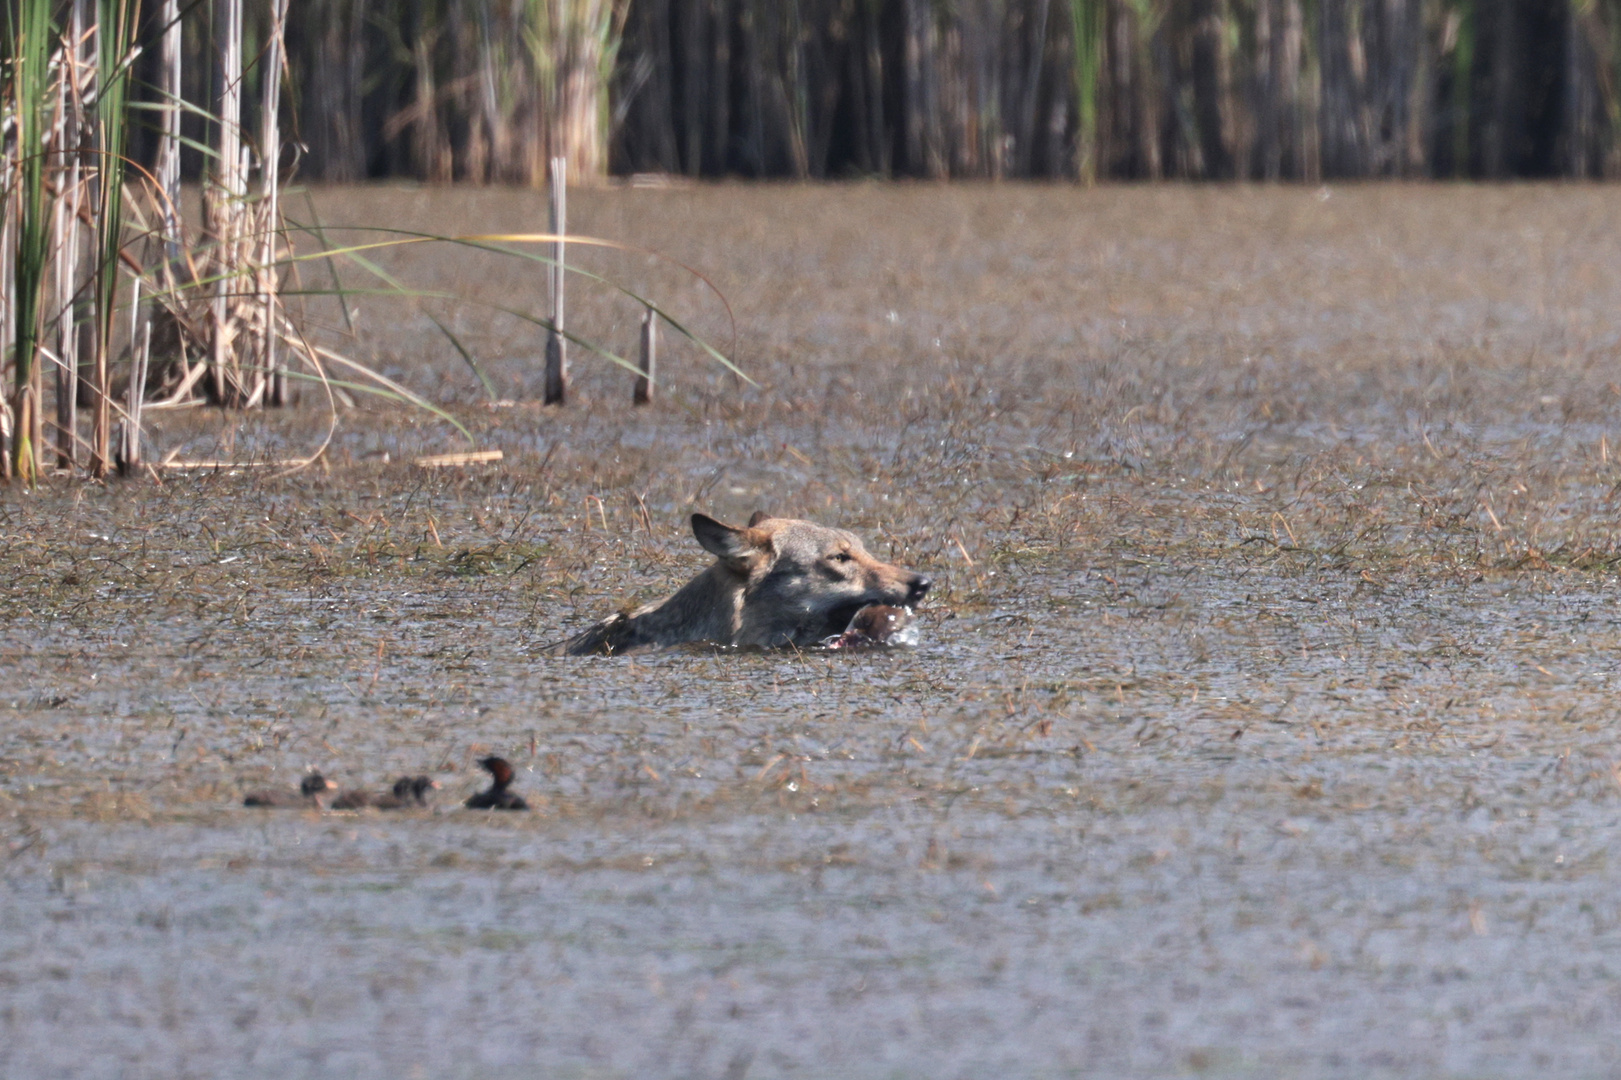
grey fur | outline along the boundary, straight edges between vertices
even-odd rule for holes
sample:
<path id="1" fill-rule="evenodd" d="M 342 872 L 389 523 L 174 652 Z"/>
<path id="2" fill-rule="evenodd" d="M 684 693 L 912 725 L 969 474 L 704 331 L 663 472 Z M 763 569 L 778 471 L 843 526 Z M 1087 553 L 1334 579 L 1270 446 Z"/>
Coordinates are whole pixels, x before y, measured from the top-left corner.
<path id="1" fill-rule="evenodd" d="M 745 528 L 731 527 L 702 514 L 693 514 L 691 524 L 697 540 L 717 561 L 668 600 L 614 615 L 553 648 L 568 655 L 613 654 L 691 642 L 760 647 L 809 646 L 844 631 L 857 611 L 870 604 L 916 606 L 932 585 L 927 577 L 875 559 L 853 533 L 800 520 L 776 518 L 757 512 Z"/>

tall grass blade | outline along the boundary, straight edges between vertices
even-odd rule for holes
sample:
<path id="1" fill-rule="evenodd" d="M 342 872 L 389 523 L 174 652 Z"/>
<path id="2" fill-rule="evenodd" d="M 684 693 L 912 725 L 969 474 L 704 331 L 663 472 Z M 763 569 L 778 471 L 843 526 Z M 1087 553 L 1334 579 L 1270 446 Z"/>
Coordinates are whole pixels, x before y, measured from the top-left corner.
<path id="1" fill-rule="evenodd" d="M 430 314 L 428 317 L 447 339 L 481 383 L 490 400 L 498 400 L 499 396 L 492 382 L 473 357 L 471 353 L 454 333 L 440 320 Z"/>

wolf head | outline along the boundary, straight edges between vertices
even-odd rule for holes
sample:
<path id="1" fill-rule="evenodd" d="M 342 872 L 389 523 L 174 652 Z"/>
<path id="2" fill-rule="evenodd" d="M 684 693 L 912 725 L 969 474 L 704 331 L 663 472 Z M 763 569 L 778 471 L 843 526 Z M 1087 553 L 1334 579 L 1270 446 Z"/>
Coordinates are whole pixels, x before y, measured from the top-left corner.
<path id="1" fill-rule="evenodd" d="M 741 624 L 737 644 L 767 646 L 810 645 L 844 631 L 857 611 L 871 604 L 911 606 L 920 602 L 933 584 L 928 577 L 875 559 L 855 534 L 796 519 L 777 518 L 756 511 L 746 528 L 731 527 L 702 514 L 693 514 L 692 526 L 699 543 L 719 560 L 718 568 L 742 583 Z"/>

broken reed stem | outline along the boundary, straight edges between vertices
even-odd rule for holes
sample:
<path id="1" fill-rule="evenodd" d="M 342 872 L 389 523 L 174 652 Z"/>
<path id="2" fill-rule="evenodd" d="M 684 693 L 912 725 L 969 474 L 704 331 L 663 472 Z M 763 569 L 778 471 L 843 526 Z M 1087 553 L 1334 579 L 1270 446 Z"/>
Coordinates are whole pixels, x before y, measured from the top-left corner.
<path id="1" fill-rule="evenodd" d="M 649 306 L 644 312 L 641 325 L 641 348 L 639 362 L 639 373 L 635 380 L 633 395 L 633 405 L 649 405 L 653 400 L 656 363 L 657 341 L 657 313 Z"/>
<path id="2" fill-rule="evenodd" d="M 563 333 L 565 323 L 564 306 L 564 284 L 567 162 L 565 157 L 553 156 L 550 162 L 550 231 L 553 235 L 553 261 L 548 272 L 550 303 L 550 327 L 547 335 L 544 404 L 565 404 L 567 393 L 567 367 L 566 344 Z"/>
<path id="3" fill-rule="evenodd" d="M 503 460 L 504 452 L 499 449 L 490 450 L 422 456 L 415 458 L 413 463 L 419 468 L 442 468 L 494 463 Z"/>
<path id="4" fill-rule="evenodd" d="M 134 475 L 141 467 L 141 427 L 145 388 L 150 357 L 152 322 L 149 316 L 142 324 L 141 340 L 138 348 L 132 348 L 132 370 L 128 396 L 126 434 L 121 470 L 124 475 Z"/>
<path id="5" fill-rule="evenodd" d="M 138 276 L 133 283 L 130 332 L 131 366 L 130 379 L 126 392 L 125 418 L 120 424 L 121 436 L 117 453 L 118 473 L 123 476 L 132 475 L 140 466 L 140 421 L 144 394 L 147 357 L 150 348 L 151 318 L 141 320 L 141 280 Z"/>

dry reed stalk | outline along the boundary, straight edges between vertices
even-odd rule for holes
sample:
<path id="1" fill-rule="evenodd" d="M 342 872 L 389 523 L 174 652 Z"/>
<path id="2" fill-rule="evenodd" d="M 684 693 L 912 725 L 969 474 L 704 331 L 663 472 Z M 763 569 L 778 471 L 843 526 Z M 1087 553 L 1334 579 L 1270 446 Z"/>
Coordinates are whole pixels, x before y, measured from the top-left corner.
<path id="1" fill-rule="evenodd" d="M 209 362 L 214 400 L 221 405 L 238 405 L 246 395 L 235 360 L 237 331 L 230 304 L 233 285 L 241 266 L 242 216 L 247 189 L 241 135 L 242 92 L 242 0 L 215 0 L 215 39 L 220 56 L 216 103 L 217 140 L 214 179 L 209 207 L 209 227 L 215 246 L 211 269 L 214 295 L 211 310 Z"/>
<path id="2" fill-rule="evenodd" d="M 652 402 L 654 394 L 654 381 L 656 377 L 657 331 L 657 313 L 650 307 L 644 311 L 641 326 L 641 345 L 639 361 L 639 373 L 636 377 L 633 392 L 633 405 L 646 405 Z"/>
<path id="3" fill-rule="evenodd" d="M 61 122 L 56 135 L 58 189 L 53 245 L 56 263 L 57 324 L 55 378 L 56 410 L 56 455 L 58 468 L 72 470 L 77 464 L 79 326 L 75 315 L 80 306 L 79 262 L 82 244 L 81 205 L 81 172 L 84 157 L 78 150 L 88 134 L 85 130 L 84 92 L 93 70 L 82 54 L 86 37 L 85 10 L 89 0 L 74 0 L 60 66 L 59 115 Z"/>
<path id="4" fill-rule="evenodd" d="M 548 270 L 550 326 L 546 342 L 544 400 L 546 404 L 565 404 L 567 393 L 567 358 L 566 354 L 564 300 L 565 235 L 567 226 L 566 194 L 568 166 L 566 157 L 554 156 L 551 160 L 549 201 L 550 231 L 555 238 L 552 242 L 552 262 Z"/>
<path id="5" fill-rule="evenodd" d="M 272 0 L 271 40 L 266 59 L 263 100 L 261 107 L 263 120 L 260 145 L 263 242 L 259 258 L 259 298 L 264 329 L 263 344 L 263 370 L 267 385 L 265 399 L 267 405 L 279 407 L 286 404 L 285 375 L 278 370 L 276 320 L 278 284 L 277 275 L 277 239 L 279 228 L 279 169 L 280 151 L 279 106 L 287 0 Z"/>
<path id="6" fill-rule="evenodd" d="M 103 333 L 102 324 L 111 322 L 111 313 L 103 295 L 104 281 L 110 276 L 116 281 L 116 271 L 99 265 L 105 253 L 101 242 L 103 230 L 100 218 L 105 206 L 105 163 L 101 154 L 103 138 L 100 101 L 102 37 L 99 9 L 93 22 L 82 26 L 86 51 L 85 97 L 96 101 L 83 120 L 80 158 L 82 193 L 87 220 L 78 222 L 86 230 L 88 258 L 85 311 L 90 315 L 84 330 L 89 338 L 84 342 L 87 364 L 80 365 L 78 356 L 59 358 L 63 364 L 75 366 L 75 381 L 86 396 L 91 418 L 90 469 L 96 477 L 106 474 L 107 448 L 104 439 L 108 420 L 106 393 L 107 380 L 105 366 L 110 330 Z M 76 414 L 74 436 L 78 434 Z"/>
<path id="7" fill-rule="evenodd" d="M 179 213 L 180 191 L 180 126 L 182 98 L 182 27 L 178 0 L 163 0 L 160 18 L 164 28 L 160 57 L 160 71 L 157 83 L 162 96 L 160 133 L 155 173 L 158 184 L 166 269 L 172 274 L 181 254 L 181 231 Z"/>
<path id="8" fill-rule="evenodd" d="M 250 461 L 223 459 L 208 459 L 184 460 L 171 458 L 157 462 L 156 468 L 180 470 L 205 470 L 224 471 L 242 469 L 277 468 L 296 469 L 308 466 L 312 459 L 307 458 L 254 460 Z"/>

